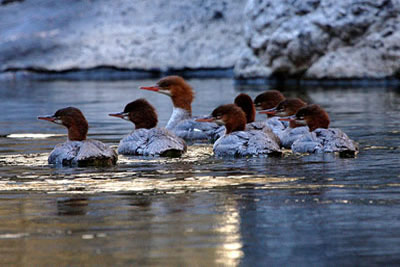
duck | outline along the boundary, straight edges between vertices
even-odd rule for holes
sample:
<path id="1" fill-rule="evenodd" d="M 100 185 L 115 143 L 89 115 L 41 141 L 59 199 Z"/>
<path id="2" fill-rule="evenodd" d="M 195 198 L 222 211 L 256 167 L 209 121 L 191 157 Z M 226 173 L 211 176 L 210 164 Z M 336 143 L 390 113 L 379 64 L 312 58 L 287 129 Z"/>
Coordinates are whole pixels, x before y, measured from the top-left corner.
<path id="1" fill-rule="evenodd" d="M 285 100 L 285 96 L 281 92 L 277 90 L 269 90 L 256 96 L 254 100 L 255 109 L 258 111 L 268 110 L 277 106 L 281 101 Z M 288 123 L 281 121 L 277 117 L 272 114 L 267 114 L 267 119 L 262 121 L 255 122 L 252 126 L 256 129 L 262 129 L 267 126 L 278 136 L 282 131 L 288 127 Z"/>
<path id="2" fill-rule="evenodd" d="M 258 130 L 251 130 L 245 131 L 246 123 L 246 116 L 243 110 L 235 104 L 225 104 L 227 105 L 222 105 L 213 110 L 211 117 L 196 119 L 200 122 L 215 122 L 220 125 L 224 125 L 226 129 L 225 134 L 216 141 L 213 146 L 214 155 L 218 157 L 249 157 L 275 155 L 281 155 L 281 151 L 279 146 L 275 140 L 266 132 Z"/>
<path id="3" fill-rule="evenodd" d="M 352 140 L 341 130 L 337 128 L 329 128 L 330 120 L 328 113 L 323 108 L 316 104 L 311 104 L 298 110 L 296 114 L 290 117 L 280 119 L 284 120 L 295 121 L 294 127 L 297 127 L 307 125 L 309 129 L 309 132 L 303 135 L 292 144 L 291 148 L 294 153 L 339 153 L 340 156 L 347 157 L 354 157 L 358 152 L 358 146 L 356 142 Z"/>
<path id="4" fill-rule="evenodd" d="M 245 93 L 240 93 L 234 100 L 234 104 L 242 109 L 245 114 L 246 120 L 246 124 L 245 129 L 246 131 L 253 130 L 259 130 L 264 131 L 272 138 L 279 143 L 280 141 L 278 137 L 274 134 L 270 126 L 264 123 L 255 122 L 256 112 L 255 106 L 253 100 L 249 95 Z M 225 130 L 225 126 L 223 125 L 217 129 L 215 133 L 214 140 L 215 142 L 219 138 L 224 135 Z"/>
<path id="5" fill-rule="evenodd" d="M 157 128 L 158 118 L 155 108 L 145 99 L 141 98 L 127 104 L 122 112 L 109 114 L 109 116 L 120 118 L 132 122 L 134 125 L 134 130 L 120 141 L 118 148 L 118 153 L 124 155 L 158 156 L 165 157 L 179 157 L 187 151 L 187 146 L 185 141 L 165 128 Z"/>
<path id="6" fill-rule="evenodd" d="M 165 128 L 171 131 L 188 142 L 210 142 L 213 140 L 214 132 L 220 127 L 215 123 L 199 123 L 192 116 L 192 109 L 191 105 L 194 99 L 194 92 L 191 86 L 180 76 L 167 76 L 158 81 L 154 86 L 143 86 L 139 89 L 152 91 L 166 95 L 171 98 L 173 105 L 173 111 Z"/>
<path id="7" fill-rule="evenodd" d="M 299 98 L 289 98 L 282 101 L 275 107 L 270 109 L 259 111 L 260 114 L 267 114 L 272 116 L 281 117 L 287 117 L 292 116 L 296 114 L 298 110 L 308 105 Z M 276 134 L 280 140 L 281 146 L 285 148 L 290 149 L 293 143 L 299 138 L 303 135 L 309 132 L 309 129 L 307 125 L 303 126 L 304 125 L 296 125 L 295 120 L 290 120 L 287 128 L 286 128 L 281 131 L 276 131 Z"/>
<path id="8" fill-rule="evenodd" d="M 89 126 L 87 121 L 82 112 L 78 108 L 72 107 L 67 107 L 57 110 L 53 115 L 39 116 L 38 119 L 51 122 L 66 127 L 68 130 L 68 140 L 65 142 L 57 145 L 50 154 L 48 158 L 48 163 L 51 164 L 67 166 L 77 166 L 81 167 L 88 166 L 111 166 L 116 164 L 118 157 L 115 151 L 100 141 L 91 139 L 87 139 L 87 135 Z"/>
<path id="9" fill-rule="evenodd" d="M 257 111 L 265 110 L 270 109 L 275 107 L 281 102 L 286 99 L 285 98 L 285 97 L 280 91 L 276 90 L 269 90 L 267 91 L 262 93 L 256 96 L 254 100 L 254 104 Z M 273 117 L 273 115 L 268 115 L 268 117 Z"/>

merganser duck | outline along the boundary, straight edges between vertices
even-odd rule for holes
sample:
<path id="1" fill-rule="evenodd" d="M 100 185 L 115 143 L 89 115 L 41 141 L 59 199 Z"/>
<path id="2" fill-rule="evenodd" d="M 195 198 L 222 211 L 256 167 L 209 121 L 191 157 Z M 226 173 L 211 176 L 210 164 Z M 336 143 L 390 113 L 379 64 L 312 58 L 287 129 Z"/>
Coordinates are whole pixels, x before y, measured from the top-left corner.
<path id="1" fill-rule="evenodd" d="M 48 160 L 49 164 L 86 166 L 90 165 L 95 166 L 102 166 L 115 165 L 118 158 L 116 152 L 101 142 L 96 140 L 86 139 L 88 130 L 88 122 L 80 110 L 73 107 L 68 107 L 56 111 L 54 115 L 42 116 L 38 117 L 38 119 L 53 122 L 53 123 L 65 126 L 68 130 L 68 141 L 61 144 L 58 144 L 50 154 Z"/>
<path id="2" fill-rule="evenodd" d="M 270 90 L 258 95 L 257 95 L 254 101 L 254 104 L 257 111 L 267 110 L 276 107 L 279 103 L 285 99 L 284 95 L 280 92 L 276 90 Z M 266 126 L 272 129 L 275 134 L 278 135 L 288 126 L 286 122 L 281 121 L 276 117 L 272 114 L 267 114 L 267 119 L 264 121 L 255 122 L 252 126 L 256 129 L 262 129 Z"/>
<path id="3" fill-rule="evenodd" d="M 155 128 L 158 122 L 157 114 L 154 107 L 144 99 L 138 99 L 126 105 L 123 112 L 110 114 L 109 115 L 123 119 L 132 122 L 135 128 L 133 132 L 123 138 L 120 142 L 118 149 L 118 154 L 129 155 L 158 156 L 175 157 L 179 157 L 187 151 L 187 147 L 185 141 L 164 128 Z"/>
<path id="4" fill-rule="evenodd" d="M 287 117 L 292 116 L 296 114 L 298 110 L 308 105 L 305 102 L 298 98 L 290 98 L 282 101 L 276 107 L 258 112 L 262 114 L 267 114 L 272 116 L 283 117 Z M 289 148 L 290 149 L 294 141 L 298 139 L 303 135 L 309 132 L 308 126 L 296 125 L 295 120 L 291 120 L 288 127 L 282 131 L 277 131 L 277 135 L 280 140 L 281 146 L 285 148 Z"/>
<path id="5" fill-rule="evenodd" d="M 191 104 L 194 98 L 194 93 L 192 88 L 182 77 L 176 76 L 168 76 L 158 81 L 156 85 L 148 87 L 140 87 L 140 89 L 153 91 L 170 96 L 174 105 L 172 114 L 165 128 L 173 132 L 178 136 L 188 141 L 211 141 L 215 130 L 218 129 L 218 125 L 214 123 L 199 123 L 192 119 L 192 111 Z"/>
<path id="6" fill-rule="evenodd" d="M 278 143 L 280 142 L 279 138 L 275 135 L 269 125 L 265 123 L 255 122 L 256 111 L 255 106 L 253 101 L 249 95 L 244 93 L 240 93 L 234 100 L 234 104 L 241 108 L 245 114 L 246 118 L 246 124 L 245 129 L 246 131 L 253 130 L 258 130 L 265 131 L 267 135 L 274 139 L 274 141 Z M 225 126 L 220 126 L 215 133 L 214 140 L 216 140 L 225 134 Z"/>
<path id="7" fill-rule="evenodd" d="M 215 156 L 232 156 L 237 157 L 244 156 L 281 155 L 281 150 L 275 140 L 264 131 L 254 130 L 245 131 L 246 119 L 245 114 L 241 108 L 234 104 L 221 105 L 213 111 L 211 117 L 199 119 L 196 121 L 205 122 L 215 121 L 218 124 L 225 125 L 226 130 L 225 134 L 214 143 L 213 149 Z"/>
<path id="8" fill-rule="evenodd" d="M 358 151 L 357 144 L 352 140 L 342 131 L 336 128 L 329 128 L 330 121 L 329 116 L 326 111 L 322 109 L 319 105 L 313 104 L 300 109 L 295 115 L 288 118 L 290 121 L 295 120 L 295 126 L 306 125 L 309 127 L 309 132 L 298 139 L 292 144 L 292 151 L 296 153 L 325 153 L 338 152 L 340 156 L 353 157 Z"/>
<path id="9" fill-rule="evenodd" d="M 276 90 L 270 90 L 256 96 L 254 103 L 256 110 L 258 111 L 270 109 L 275 107 L 281 102 L 285 99 L 284 95 L 280 92 Z M 268 117 L 273 117 L 273 115 L 269 115 Z"/>

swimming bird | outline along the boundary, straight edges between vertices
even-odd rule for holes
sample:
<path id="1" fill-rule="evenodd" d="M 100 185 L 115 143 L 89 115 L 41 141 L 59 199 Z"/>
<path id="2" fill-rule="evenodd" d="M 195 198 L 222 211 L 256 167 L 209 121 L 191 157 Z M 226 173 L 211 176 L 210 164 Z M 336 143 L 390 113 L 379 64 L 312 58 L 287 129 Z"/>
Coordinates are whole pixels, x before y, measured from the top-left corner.
<path id="1" fill-rule="evenodd" d="M 256 96 L 254 103 L 255 107 L 257 111 L 268 110 L 273 108 L 277 106 L 281 102 L 285 99 L 284 95 L 280 92 L 276 90 L 269 90 Z M 267 114 L 267 119 L 262 121 L 257 121 L 251 126 L 255 129 L 262 129 L 267 126 L 278 136 L 286 127 L 287 129 L 288 124 L 280 120 L 272 114 Z"/>
<path id="2" fill-rule="evenodd" d="M 187 147 L 185 141 L 164 128 L 156 128 L 158 121 L 156 110 L 146 99 L 138 99 L 127 104 L 122 112 L 109 114 L 111 116 L 120 118 L 132 122 L 135 128 L 133 132 L 123 138 L 120 142 L 118 149 L 118 154 L 129 155 L 159 156 L 174 157 L 179 157 L 187 151 Z"/>
<path id="3" fill-rule="evenodd" d="M 296 114 L 298 110 L 308 105 L 305 102 L 298 98 L 291 98 L 281 101 L 276 107 L 269 109 L 261 111 L 258 113 L 272 115 L 278 117 L 285 117 L 292 116 Z M 295 120 L 291 120 L 287 128 L 286 128 L 281 131 L 276 131 L 276 134 L 280 140 L 281 146 L 285 148 L 291 148 L 292 144 L 303 135 L 309 132 L 308 126 L 300 125 L 296 125 Z"/>
<path id="4" fill-rule="evenodd" d="M 268 124 L 264 123 L 255 122 L 256 110 L 253 101 L 249 95 L 244 93 L 240 93 L 234 100 L 234 104 L 241 108 L 245 114 L 246 118 L 246 124 L 245 129 L 246 131 L 253 130 L 258 130 L 265 131 L 270 137 L 274 139 L 275 142 L 279 143 L 280 141 L 278 137 L 274 134 L 272 130 Z M 215 131 L 214 140 L 215 142 L 219 138 L 224 135 L 225 131 L 225 126 L 221 126 Z"/>
<path id="5" fill-rule="evenodd" d="M 192 116 L 192 109 L 191 105 L 194 98 L 194 93 L 192 88 L 181 76 L 167 76 L 158 81 L 155 86 L 140 87 L 140 89 L 153 91 L 159 93 L 164 94 L 170 97 L 174 106 L 173 111 L 165 128 L 175 133 L 177 136 L 182 138 L 187 141 L 211 141 L 213 137 L 214 132 L 218 127 L 218 125 L 214 123 L 198 123 Z"/>
<path id="6" fill-rule="evenodd" d="M 68 129 L 68 140 L 62 144 L 58 144 L 50 154 L 48 160 L 49 164 L 86 166 L 90 165 L 99 166 L 115 165 L 118 158 L 116 152 L 98 140 L 87 139 L 88 123 L 86 119 L 80 110 L 74 107 L 67 107 L 56 111 L 54 115 L 43 116 L 39 116 L 38 119 L 47 121 L 64 126 Z"/>
<path id="7" fill-rule="evenodd" d="M 355 156 L 358 151 L 358 145 L 352 140 L 341 130 L 337 128 L 329 128 L 330 121 L 329 116 L 325 110 L 318 105 L 312 104 L 300 109 L 294 116 L 285 119 L 292 121 L 294 121 L 296 126 L 305 125 L 309 126 L 309 132 L 303 135 L 293 143 L 291 147 L 293 152 L 302 153 L 328 153 L 337 152 L 342 156 L 350 157 Z"/>
<path id="8" fill-rule="evenodd" d="M 284 95 L 280 92 L 276 90 L 269 90 L 267 91 L 262 93 L 256 96 L 254 100 L 254 104 L 257 111 L 265 110 L 270 109 L 275 107 L 281 102 L 285 99 Z M 268 117 L 273 117 L 273 115 L 272 115 Z"/>
<path id="9" fill-rule="evenodd" d="M 214 155 L 222 157 L 228 156 L 239 157 L 253 156 L 272 155 L 280 155 L 281 153 L 279 146 L 274 139 L 266 132 L 258 130 L 253 130 L 245 131 L 246 123 L 246 116 L 241 108 L 234 104 L 229 104 L 220 106 L 213 110 L 212 115 L 208 118 L 197 119 L 201 122 L 208 122 L 213 121 L 221 125 L 225 125 L 226 130 L 224 135 L 215 142 L 213 147 Z"/>

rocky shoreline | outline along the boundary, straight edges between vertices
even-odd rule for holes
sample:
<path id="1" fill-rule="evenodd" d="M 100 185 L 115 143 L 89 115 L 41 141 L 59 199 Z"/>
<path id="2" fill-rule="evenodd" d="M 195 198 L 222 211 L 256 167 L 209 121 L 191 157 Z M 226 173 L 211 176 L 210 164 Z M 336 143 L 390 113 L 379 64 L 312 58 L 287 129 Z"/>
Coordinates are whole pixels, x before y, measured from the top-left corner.
<path id="1" fill-rule="evenodd" d="M 383 81 L 392 83 L 400 78 L 400 0 L 351 0 L 347 1 L 319 0 L 278 1 L 270 0 L 244 0 L 230 1 L 196 0 L 186 3 L 176 0 L 137 1 L 133 2 L 120 0 L 72 1 L 55 2 L 50 0 L 16 1 L 2 1 L 0 8 L 0 80 L 37 80 L 58 79 L 75 80 L 140 79 L 157 77 L 170 74 L 177 74 L 189 77 L 227 77 L 237 79 L 238 83 L 252 83 L 291 79 L 307 82 L 322 81 L 329 83 L 345 80 L 364 81 Z"/>

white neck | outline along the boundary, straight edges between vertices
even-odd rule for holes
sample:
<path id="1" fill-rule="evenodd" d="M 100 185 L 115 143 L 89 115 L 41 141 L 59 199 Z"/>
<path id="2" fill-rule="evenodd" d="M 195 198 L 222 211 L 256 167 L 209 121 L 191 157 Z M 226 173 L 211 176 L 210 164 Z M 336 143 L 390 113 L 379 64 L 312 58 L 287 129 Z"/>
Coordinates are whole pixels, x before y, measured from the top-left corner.
<path id="1" fill-rule="evenodd" d="M 183 120 L 190 119 L 191 117 L 190 112 L 184 109 L 174 107 L 170 118 L 165 128 L 171 130 L 175 128 L 179 122 Z"/>

